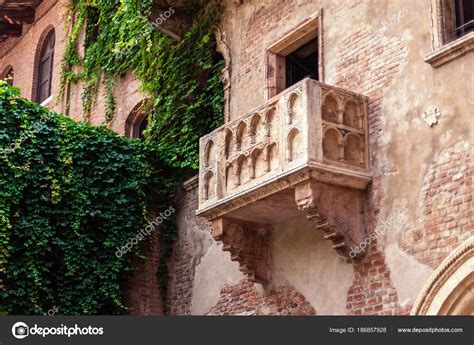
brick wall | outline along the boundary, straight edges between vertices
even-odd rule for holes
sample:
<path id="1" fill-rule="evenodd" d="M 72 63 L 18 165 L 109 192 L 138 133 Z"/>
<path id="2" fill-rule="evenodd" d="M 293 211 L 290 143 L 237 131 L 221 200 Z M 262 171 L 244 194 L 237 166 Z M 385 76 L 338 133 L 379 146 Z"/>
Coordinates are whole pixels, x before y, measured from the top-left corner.
<path id="1" fill-rule="evenodd" d="M 331 6 L 334 13 L 337 19 L 341 19 L 345 16 L 351 13 L 351 10 L 355 7 L 363 2 L 363 0 L 340 0 L 336 2 L 332 2 L 330 6 Z"/>
<path id="2" fill-rule="evenodd" d="M 196 217 L 195 212 L 198 207 L 198 192 L 197 185 L 193 185 L 187 190 L 182 191 L 179 197 L 178 212 L 178 224 L 179 238 L 175 245 L 172 257 L 170 261 L 170 275 L 168 299 L 168 310 L 171 315 L 189 315 L 191 312 L 191 304 L 193 289 L 195 269 L 199 261 L 200 257 L 195 251 L 193 245 L 189 239 L 191 237 L 188 231 L 193 231 L 193 229 L 199 229 L 210 232 L 210 223 L 203 218 Z"/>
<path id="3" fill-rule="evenodd" d="M 63 23 L 57 18 L 63 18 L 65 9 L 61 0 L 45 0 L 37 8 L 35 14 L 35 24 L 27 24 L 23 26 L 23 35 L 19 38 L 8 39 L 0 44 L 0 73 L 2 73 L 4 68 L 11 64 L 14 71 L 14 77 L 13 86 L 21 88 L 21 95 L 26 98 L 31 100 L 35 90 L 34 86 L 36 74 L 34 70 L 35 63 L 35 59 L 39 57 L 39 51 L 46 32 L 53 28 L 55 32 L 55 41 L 54 56 L 53 75 L 51 89 L 52 95 L 56 97 L 59 92 L 59 84 L 62 54 L 65 46 L 65 33 Z M 61 104 L 55 104 L 55 99 L 46 106 L 60 112 L 64 110 Z"/>
<path id="4" fill-rule="evenodd" d="M 243 280 L 236 285 L 222 288 L 219 300 L 209 313 L 211 315 L 315 315 L 316 311 L 309 303 L 302 294 L 293 288 L 288 286 L 280 287 L 275 287 L 267 291 L 262 291 L 256 287 L 257 285 L 247 280 Z"/>
<path id="5" fill-rule="evenodd" d="M 348 293 L 346 309 L 349 315 L 408 315 L 412 305 L 400 306 L 397 292 L 390 278 L 390 271 L 386 264 L 383 253 L 377 249 L 377 242 L 373 241 L 367 255 L 362 261 L 354 264 L 355 279 Z"/>
<path id="6" fill-rule="evenodd" d="M 348 315 L 395 315 L 408 314 L 411 307 L 407 305 L 402 307 L 400 305 L 397 292 L 390 277 L 390 271 L 386 263 L 383 251 L 379 249 L 375 239 L 370 245 L 367 255 L 359 262 L 353 262 L 354 274 L 354 280 L 352 285 L 348 292 L 346 309 Z M 383 198 L 383 193 L 381 187 L 381 177 L 375 177 L 369 188 L 368 197 L 367 221 L 369 234 L 373 233 L 378 221 Z"/>
<path id="7" fill-rule="evenodd" d="M 415 257 L 418 261 L 435 268 L 440 264 L 443 259 L 459 245 L 470 237 L 474 236 L 473 210 L 474 206 L 472 182 L 473 178 L 473 165 L 471 158 L 474 148 L 466 142 L 458 142 L 457 144 L 444 150 L 437 155 L 424 178 L 419 202 L 421 206 L 420 225 L 406 232 L 402 238 L 400 245 L 406 252 Z"/>
<path id="8" fill-rule="evenodd" d="M 367 26 L 360 26 L 339 41 L 337 45 L 338 51 L 335 67 L 335 85 L 369 96 L 369 129 L 372 142 L 382 131 L 382 117 L 381 104 L 383 100 L 384 89 L 389 85 L 400 70 L 407 53 L 407 49 L 397 37 L 389 39 Z M 348 293 L 346 309 L 348 314 L 390 315 L 407 314 L 410 306 L 400 307 L 397 292 L 390 278 L 390 272 L 386 264 L 383 252 L 377 248 L 377 242 L 373 241 L 367 255 L 361 262 L 354 263 L 355 278 L 353 284 Z M 378 221 L 383 199 L 380 176 L 376 176 L 369 189 L 368 198 L 368 232 L 373 232 Z M 355 7 L 359 2 L 346 2 L 346 7 Z"/>
<path id="9" fill-rule="evenodd" d="M 172 315 L 189 315 L 191 311 L 191 305 L 194 277 L 194 270 L 192 250 L 191 244 L 185 240 L 179 240 L 175 247 L 171 264 L 170 291 L 168 298 L 169 312 Z"/>
<path id="10" fill-rule="evenodd" d="M 338 53 L 335 66 L 335 85 L 356 92 L 361 93 L 369 97 L 369 129 L 372 142 L 381 133 L 382 129 L 381 120 L 383 115 L 381 109 L 384 89 L 390 84 L 395 76 L 399 73 L 407 55 L 407 47 L 403 45 L 401 39 L 397 37 L 388 38 L 367 26 L 362 26 L 353 31 L 337 43 Z"/>
<path id="11" fill-rule="evenodd" d="M 135 270 L 133 275 L 128 282 L 128 289 L 126 299 L 126 304 L 129 309 L 131 315 L 163 315 L 163 310 L 162 301 L 159 284 L 156 275 L 159 259 L 159 248 L 158 233 L 153 233 L 143 244 L 143 255 L 146 259 L 137 259 L 132 263 Z"/>
<path id="12" fill-rule="evenodd" d="M 274 28 L 279 23 L 290 20 L 294 15 L 297 5 L 294 0 L 276 0 L 259 8 L 251 17 L 245 30 L 241 31 L 242 52 L 239 58 L 240 67 L 239 68 L 247 74 L 250 70 L 255 71 L 262 68 L 264 62 L 261 58 L 263 44 L 265 36 L 261 34 L 267 32 Z"/>

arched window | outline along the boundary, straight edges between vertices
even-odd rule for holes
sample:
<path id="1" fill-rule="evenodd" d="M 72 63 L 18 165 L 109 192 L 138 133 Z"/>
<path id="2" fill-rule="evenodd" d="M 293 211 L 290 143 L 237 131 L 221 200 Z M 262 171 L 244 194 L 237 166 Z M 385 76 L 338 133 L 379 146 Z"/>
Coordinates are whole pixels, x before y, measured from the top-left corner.
<path id="1" fill-rule="evenodd" d="M 449 255 L 444 260 L 432 274 L 420 293 L 411 310 L 411 315 L 474 315 L 474 273 L 473 269 L 474 261 L 474 238 L 471 238 L 459 246 Z"/>
<path id="2" fill-rule="evenodd" d="M 142 101 L 138 104 L 137 104 L 131 112 L 126 121 L 125 130 L 125 135 L 129 137 L 140 139 L 144 139 L 144 132 L 148 125 L 148 113 L 144 109 L 146 101 Z"/>
<path id="3" fill-rule="evenodd" d="M 145 113 L 145 115 L 141 117 L 140 121 L 133 127 L 135 127 L 134 132 L 134 137 L 140 139 L 144 139 L 144 132 L 146 129 L 148 125 L 148 117 Z"/>
<path id="4" fill-rule="evenodd" d="M 14 72 L 12 66 L 7 66 L 3 72 L 0 79 L 5 80 L 10 86 L 14 86 L 13 85 Z"/>
<path id="5" fill-rule="evenodd" d="M 54 58 L 55 36 L 54 30 L 51 30 L 46 37 L 42 46 L 38 61 L 37 62 L 37 69 L 36 73 L 37 77 L 36 88 L 36 102 L 40 103 L 44 102 L 47 98 L 51 96 L 52 73 L 53 69 Z"/>

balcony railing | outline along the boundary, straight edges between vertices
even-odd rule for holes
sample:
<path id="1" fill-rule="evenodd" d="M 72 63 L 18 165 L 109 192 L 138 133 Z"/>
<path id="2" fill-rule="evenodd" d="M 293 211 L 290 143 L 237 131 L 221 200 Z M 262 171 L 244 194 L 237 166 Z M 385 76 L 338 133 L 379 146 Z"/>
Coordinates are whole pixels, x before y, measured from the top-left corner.
<path id="1" fill-rule="evenodd" d="M 290 205 L 285 195 L 297 192 L 297 207 L 305 209 L 301 186 L 305 183 L 312 183 L 314 188 L 314 183 L 352 190 L 364 190 L 371 179 L 370 170 L 368 129 L 367 122 L 367 97 L 307 78 L 269 100 L 262 106 L 234 121 L 225 124 L 200 140 L 199 207 L 197 214 L 214 221 L 223 218 L 262 224 L 261 228 L 284 219 L 297 209 L 294 203 Z M 213 235 L 219 239 L 223 236 L 218 228 Z M 318 215 L 320 223 L 328 218 Z"/>

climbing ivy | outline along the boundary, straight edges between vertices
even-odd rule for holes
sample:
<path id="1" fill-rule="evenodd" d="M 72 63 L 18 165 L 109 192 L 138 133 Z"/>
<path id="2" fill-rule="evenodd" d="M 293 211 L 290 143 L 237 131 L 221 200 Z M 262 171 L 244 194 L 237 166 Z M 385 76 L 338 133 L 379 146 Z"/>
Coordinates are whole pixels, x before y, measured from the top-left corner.
<path id="1" fill-rule="evenodd" d="M 177 185 L 198 167 L 198 138 L 218 126 L 222 120 L 223 91 L 220 76 L 223 62 L 216 53 L 215 30 L 221 5 L 214 1 L 196 0 L 189 3 L 187 13 L 192 15 L 190 27 L 178 42 L 148 21 L 156 0 L 69 0 L 68 39 L 61 64 L 60 99 L 70 84 L 81 83 L 84 120 L 88 120 L 91 113 L 95 111 L 100 89 L 105 89 L 105 126 L 113 121 L 116 108 L 115 86 L 128 70 L 142 81 L 141 90 L 148 94 L 149 123 L 146 140 L 142 141 L 119 137 L 104 126 L 93 127 L 85 123 L 76 123 L 66 117 L 52 113 L 18 96 L 18 90 L 0 82 L 0 146 L 3 150 L 0 163 L 0 313 L 19 314 L 37 314 L 57 307 L 60 314 L 125 314 L 124 295 L 126 279 L 132 270 L 131 263 L 140 253 L 138 245 L 129 253 L 117 258 L 116 250 L 132 239 L 152 215 L 172 205 Z M 172 219 L 160 226 L 159 236 L 161 261 L 157 273 L 163 296 L 167 295 L 167 262 L 176 236 L 176 227 Z"/>
<path id="2" fill-rule="evenodd" d="M 154 0 L 69 0 L 70 35 L 62 62 L 61 91 L 70 83 L 82 82 L 83 118 L 88 119 L 96 104 L 101 82 L 105 87 L 105 119 L 107 124 L 114 120 L 115 107 L 114 86 L 126 72 L 130 71 L 141 80 L 141 90 L 149 94 L 148 102 L 145 106 L 149 113 L 147 135 L 147 141 L 157 150 L 161 161 L 170 173 L 167 177 L 171 180 L 164 192 L 172 195 L 184 177 L 193 174 L 191 170 L 199 168 L 198 145 L 199 137 L 213 130 L 223 121 L 223 88 L 220 75 L 224 61 L 216 52 L 215 32 L 222 6 L 218 0 L 196 0 L 187 2 L 186 13 L 192 17 L 190 26 L 179 42 L 163 33 L 159 26 L 149 20 L 154 3 L 161 3 Z M 176 227 L 167 222 L 160 231 L 160 261 L 157 274 L 163 296 L 167 296 L 166 290 L 168 273 L 167 260 L 171 254 L 173 243 L 177 236 Z M 84 30 L 83 56 L 78 52 L 79 37 Z M 174 8 L 170 13 L 177 13 Z"/>
<path id="3" fill-rule="evenodd" d="M 124 302 L 125 281 L 132 269 L 131 261 L 139 254 L 139 245 L 134 246 L 129 253 L 117 256 L 117 249 L 129 243 L 145 226 L 150 204 L 172 205 L 171 196 L 163 191 L 175 182 L 165 176 L 170 175 L 154 146 L 137 140 L 121 137 L 105 127 L 75 122 L 64 116 L 50 112 L 36 104 L 19 97 L 19 91 L 0 81 L 0 286 L 0 312 L 12 314 L 39 314 L 56 307 L 59 314 L 121 314 L 127 312 Z"/>
<path id="4" fill-rule="evenodd" d="M 223 89 L 220 77 L 223 61 L 216 52 L 215 30 L 221 7 L 217 1 L 194 0 L 189 2 L 186 13 L 193 14 L 192 24 L 179 42 L 161 31 L 160 26 L 148 19 L 153 9 L 154 0 L 124 0 L 120 1 L 100 0 L 70 0 L 69 5 L 71 26 L 69 39 L 62 62 L 61 91 L 70 82 L 83 81 L 82 99 L 84 116 L 86 120 L 96 104 L 101 82 L 105 87 L 106 113 L 106 122 L 112 122 L 115 110 L 114 86 L 124 73 L 131 71 L 142 81 L 141 88 L 150 98 L 146 107 L 153 116 L 149 117 L 148 139 L 156 144 L 163 160 L 171 167 L 198 169 L 198 139 L 219 125 L 222 120 Z M 80 32 L 85 31 L 83 56 L 78 52 Z M 172 15 L 177 15 L 173 8 Z"/>

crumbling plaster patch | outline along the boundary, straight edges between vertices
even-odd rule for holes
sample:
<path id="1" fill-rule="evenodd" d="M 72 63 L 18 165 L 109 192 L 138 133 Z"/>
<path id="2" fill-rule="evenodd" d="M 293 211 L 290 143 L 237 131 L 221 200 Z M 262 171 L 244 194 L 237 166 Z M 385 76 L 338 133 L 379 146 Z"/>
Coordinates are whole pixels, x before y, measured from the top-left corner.
<path id="1" fill-rule="evenodd" d="M 424 285 L 431 275 L 434 270 L 423 264 L 418 263 L 413 257 L 401 251 L 396 243 L 392 243 L 385 248 L 385 257 L 386 263 L 390 270 L 392 282 L 398 294 L 400 305 L 403 307 L 413 304 Z"/>
<path id="2" fill-rule="evenodd" d="M 244 276 L 239 270 L 239 264 L 230 260 L 230 253 L 222 251 L 222 246 L 215 242 L 208 248 L 207 252 L 201 259 L 195 270 L 193 293 L 191 305 L 191 315 L 205 315 L 218 302 L 220 295 L 221 288 L 227 285 L 233 285 L 238 283 Z"/>
<path id="3" fill-rule="evenodd" d="M 302 293 L 310 304 L 322 315 L 339 315 L 346 314 L 346 297 L 354 279 L 354 272 L 351 265 L 340 261 L 328 241 L 324 240 L 322 233 L 317 230 L 312 223 L 307 221 L 303 215 L 276 226 L 273 232 L 272 249 L 273 262 L 272 267 L 273 281 L 274 285 L 290 285 Z"/>

